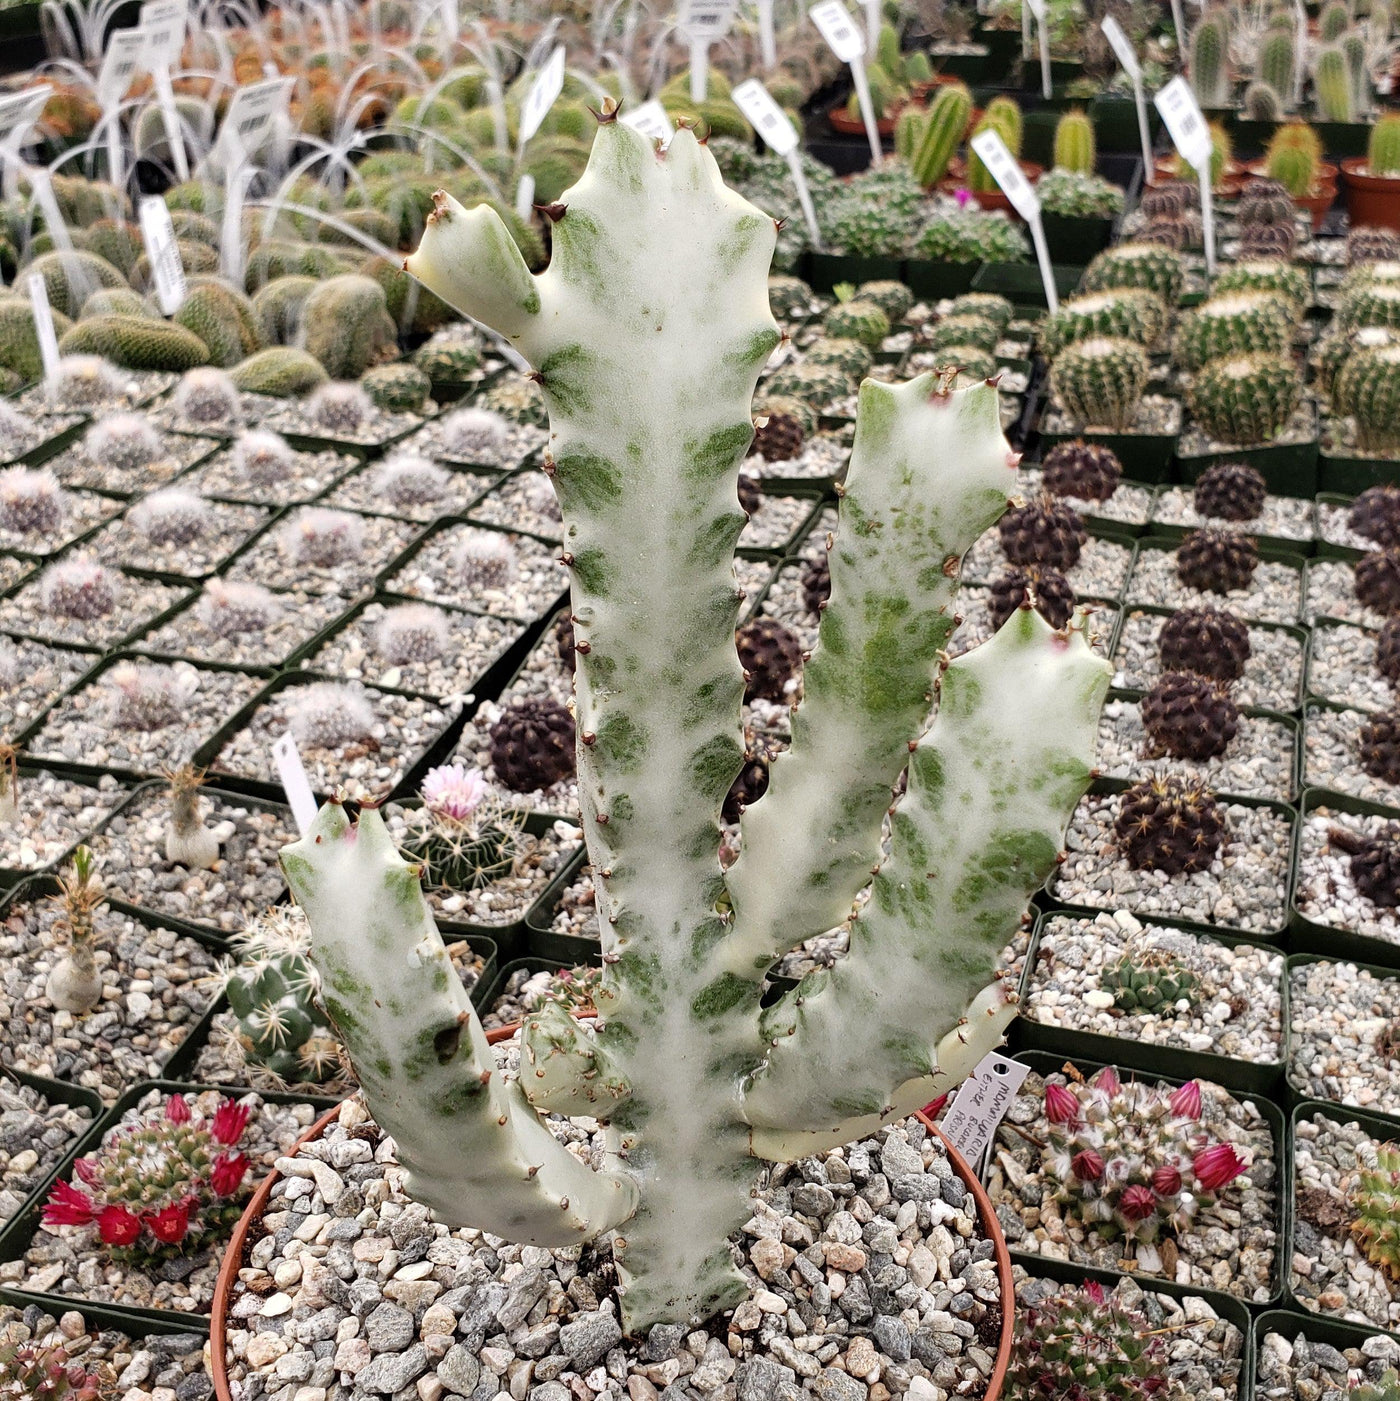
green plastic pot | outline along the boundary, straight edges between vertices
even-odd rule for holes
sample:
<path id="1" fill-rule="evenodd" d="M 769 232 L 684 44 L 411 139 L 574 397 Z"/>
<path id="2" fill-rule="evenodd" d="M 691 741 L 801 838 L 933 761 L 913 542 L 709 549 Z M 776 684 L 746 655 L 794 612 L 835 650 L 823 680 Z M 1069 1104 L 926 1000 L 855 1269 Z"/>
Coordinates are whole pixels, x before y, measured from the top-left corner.
<path id="1" fill-rule="evenodd" d="M 1364 551 L 1353 547 L 1334 543 L 1323 538 L 1321 507 L 1325 505 L 1334 507 L 1348 505 L 1354 498 L 1354 493 L 1318 492 L 1314 516 L 1315 526 L 1315 555 L 1320 559 L 1342 560 L 1352 562 L 1360 558 Z"/>
<path id="2" fill-rule="evenodd" d="M 1178 541 L 1199 527 L 1176 524 L 1155 519 L 1158 500 L 1173 488 L 1179 489 L 1190 484 L 1177 482 L 1162 482 L 1153 503 L 1153 518 L 1149 521 L 1147 532 L 1160 539 L 1170 539 Z M 1255 531 L 1248 531 L 1260 545 L 1292 554 L 1309 556 L 1316 552 L 1316 539 L 1300 539 L 1284 536 L 1262 534 Z M 1224 523 L 1234 529 L 1233 523 Z"/>
<path id="3" fill-rule="evenodd" d="M 921 300 L 940 300 L 953 298 L 971 290 L 975 277 L 983 265 L 975 262 L 963 263 L 951 263 L 912 258 L 902 264 L 901 278 Z"/>
<path id="4" fill-rule="evenodd" d="M 1312 498 L 1319 489 L 1319 452 L 1317 439 L 1305 443 L 1262 445 L 1189 456 L 1183 454 L 1178 444 L 1176 481 L 1191 484 L 1209 467 L 1221 462 L 1244 462 L 1257 468 L 1264 476 L 1270 493 L 1277 495 Z"/>
<path id="5" fill-rule="evenodd" d="M 971 290 L 1002 295 L 1020 308 L 1049 309 L 1038 263 L 1021 263 L 983 263 L 972 280 Z M 1082 274 L 1082 266 L 1052 266 L 1052 277 L 1059 297 L 1064 298 L 1072 293 Z"/>
<path id="6" fill-rule="evenodd" d="M 872 257 L 812 252 L 808 256 L 806 280 L 817 292 L 830 293 L 838 284 L 849 283 L 856 285 L 873 280 L 901 280 L 903 261 L 899 256 Z"/>
<path id="7" fill-rule="evenodd" d="M 1110 245 L 1116 220 L 1114 216 L 1071 216 L 1042 212 L 1042 223 L 1050 256 L 1055 264 L 1079 266 Z"/>
<path id="8" fill-rule="evenodd" d="M 1134 98 L 1105 94 L 1091 100 L 1088 110 L 1095 129 L 1097 147 L 1102 152 L 1141 154 L 1141 141 Z M 1161 129 L 1160 117 L 1151 101 L 1146 103 L 1150 143 L 1154 143 Z"/>
<path id="9" fill-rule="evenodd" d="M 1318 461 L 1318 490 L 1323 493 L 1353 496 L 1373 485 L 1400 483 L 1400 460 L 1383 458 L 1342 456 L 1320 451 Z"/>

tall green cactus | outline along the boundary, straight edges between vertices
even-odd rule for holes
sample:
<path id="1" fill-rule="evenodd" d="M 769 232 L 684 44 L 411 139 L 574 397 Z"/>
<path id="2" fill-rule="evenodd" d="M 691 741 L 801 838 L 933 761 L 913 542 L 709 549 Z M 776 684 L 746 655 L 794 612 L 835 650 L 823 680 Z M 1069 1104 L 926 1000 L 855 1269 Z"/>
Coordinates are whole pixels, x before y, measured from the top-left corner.
<path id="1" fill-rule="evenodd" d="M 1295 77 L 1295 35 L 1293 29 L 1270 30 L 1261 42 L 1256 61 L 1256 80 L 1271 89 L 1281 110 L 1286 109 L 1292 101 Z"/>
<path id="2" fill-rule="evenodd" d="M 913 175 L 925 189 L 931 188 L 943 179 L 952 158 L 961 143 L 972 109 L 971 91 L 963 84 L 948 84 L 940 87 L 919 132 L 910 164 Z"/>
<path id="3" fill-rule="evenodd" d="M 1228 67 L 1228 26 L 1223 10 L 1210 10 L 1202 16 L 1191 36 L 1189 78 L 1199 103 L 1204 108 L 1220 108 L 1228 106 L 1230 101 L 1230 77 Z"/>
<path id="4" fill-rule="evenodd" d="M 308 915 L 327 1006 L 380 1124 L 395 1138 L 414 1193 L 445 1217 L 519 1242 L 563 1246 L 613 1230 L 625 1328 L 700 1320 L 746 1296 L 725 1241 L 746 1220 L 765 1157 L 782 1161 L 843 1142 L 911 1112 L 995 1047 L 1014 1010 L 993 968 L 1030 894 L 1053 864 L 1071 808 L 1084 789 L 1109 669 L 1089 651 L 1081 623 L 1058 633 L 1030 610 L 1019 611 L 991 641 L 946 665 L 960 556 L 1003 510 L 1015 477 L 991 385 L 953 390 L 936 374 L 897 387 L 866 382 L 830 565 L 831 590 L 786 753 L 773 763 L 768 793 L 744 812 L 738 862 L 721 870 L 718 813 L 743 760 L 734 547 L 744 520 L 735 496 L 757 375 L 779 338 L 765 297 L 774 223 L 724 186 L 711 154 L 684 128 L 664 151 L 606 114 L 584 176 L 554 210 L 553 262 L 534 278 L 496 215 L 442 198 L 408 270 L 444 299 L 501 332 L 534 366 L 552 417 L 548 470 L 560 500 L 577 651 L 578 786 L 595 885 L 604 963 L 596 1030 L 556 1017 L 531 1018 L 522 1033 L 523 1081 L 503 1080 L 430 920 L 415 867 L 404 864 L 372 807 L 354 825 L 334 803 L 282 858 L 291 888 Z M 759 1010 L 762 980 L 778 956 L 846 919 L 870 887 L 838 976 L 811 979 L 769 1011 Z M 535 1111 L 575 1105 L 608 1123 L 608 1171 L 593 1174 L 551 1136 Z M 909 786 L 894 815 L 893 854 L 882 860 L 881 834 L 894 787 L 907 768 Z"/>
<path id="5" fill-rule="evenodd" d="M 1369 66 L 1369 52 L 1365 34 L 1359 29 L 1348 30 L 1341 38 L 1339 44 L 1346 61 L 1354 111 L 1360 119 L 1372 109 L 1373 98 Z"/>
<path id="6" fill-rule="evenodd" d="M 1094 128 L 1091 119 L 1082 109 L 1075 108 L 1064 113 L 1056 124 L 1053 147 L 1053 164 L 1056 169 L 1066 169 L 1087 175 L 1094 172 L 1096 161 L 1096 148 Z"/>
<path id="7" fill-rule="evenodd" d="M 1313 76 L 1318 115 L 1327 121 L 1343 123 L 1354 121 L 1355 117 L 1352 82 L 1346 56 L 1340 46 L 1330 45 L 1320 50 L 1316 57 Z"/>
<path id="8" fill-rule="evenodd" d="M 1350 26 L 1351 18 L 1346 0 L 1330 0 L 1322 9 L 1319 19 L 1319 35 L 1323 42 L 1329 44 L 1335 43 Z"/>
<path id="9" fill-rule="evenodd" d="M 1368 143 L 1367 170 L 1370 175 L 1386 178 L 1400 178 L 1400 113 L 1386 113 L 1379 118 L 1372 129 Z"/>

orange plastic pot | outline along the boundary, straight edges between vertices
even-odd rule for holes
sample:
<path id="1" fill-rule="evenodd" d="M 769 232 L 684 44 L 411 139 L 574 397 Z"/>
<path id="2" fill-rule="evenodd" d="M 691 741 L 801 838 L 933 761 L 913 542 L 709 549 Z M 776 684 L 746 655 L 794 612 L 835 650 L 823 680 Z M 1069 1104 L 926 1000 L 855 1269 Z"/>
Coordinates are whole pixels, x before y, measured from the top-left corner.
<path id="1" fill-rule="evenodd" d="M 248 1249 L 250 1233 L 265 1213 L 270 1194 L 280 1175 L 274 1170 L 259 1184 L 233 1231 L 220 1267 L 213 1298 L 210 1334 L 210 1355 L 212 1378 L 217 1401 L 233 1401 L 227 1371 L 227 1318 L 239 1272 Z M 913 1116 L 942 1138 L 953 1170 L 973 1197 L 984 1233 L 993 1241 L 1001 1290 L 1002 1325 L 994 1366 L 983 1401 L 999 1401 L 1002 1395 L 1014 1336 L 1015 1300 L 1010 1254 L 989 1197 L 971 1167 L 946 1139 L 931 1118 L 920 1111 Z M 320 1137 L 338 1114 L 338 1107 L 328 1110 L 294 1145 L 287 1156 L 294 1156 L 301 1146 Z M 486 1033 L 490 1043 L 508 1039 L 519 1030 L 518 1023 Z"/>
<path id="2" fill-rule="evenodd" d="M 1294 198 L 1295 204 L 1309 212 L 1312 220 L 1312 228 L 1315 233 L 1320 230 L 1327 214 L 1336 198 L 1338 182 L 1338 166 L 1323 161 L 1319 166 L 1319 178 L 1316 192 L 1307 196 Z M 1246 169 L 1251 176 L 1267 177 L 1267 167 L 1265 161 L 1257 161 L 1249 164 Z"/>
<path id="3" fill-rule="evenodd" d="M 859 116 L 851 118 L 843 105 L 829 109 L 827 116 L 828 122 L 835 131 L 844 135 L 865 136 L 865 125 Z M 891 136 L 895 129 L 897 115 L 878 120 L 876 124 L 878 133 L 883 136 Z"/>
<path id="4" fill-rule="evenodd" d="M 1365 173 L 1368 162 L 1364 156 L 1341 161 L 1348 216 L 1352 227 L 1368 226 L 1386 228 L 1400 233 L 1400 177 L 1379 177 Z"/>

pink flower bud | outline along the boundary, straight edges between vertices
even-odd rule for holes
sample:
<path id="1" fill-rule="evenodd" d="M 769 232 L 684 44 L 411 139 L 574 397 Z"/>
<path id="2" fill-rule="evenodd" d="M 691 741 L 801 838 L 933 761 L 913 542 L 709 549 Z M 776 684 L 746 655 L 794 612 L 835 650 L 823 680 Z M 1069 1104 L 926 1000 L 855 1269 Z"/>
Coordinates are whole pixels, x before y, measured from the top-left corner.
<path id="1" fill-rule="evenodd" d="M 1175 1167 L 1168 1165 L 1158 1167 L 1153 1173 L 1151 1181 L 1153 1190 L 1158 1196 L 1165 1197 L 1173 1196 L 1180 1192 L 1183 1184 L 1180 1172 Z"/>
<path id="2" fill-rule="evenodd" d="M 1119 1199 L 1118 1208 L 1121 1215 L 1129 1222 L 1139 1222 L 1147 1219 L 1155 1213 L 1157 1206 L 1153 1192 L 1147 1187 L 1137 1183 L 1126 1188 Z"/>
<path id="3" fill-rule="evenodd" d="M 1170 1096 L 1169 1103 L 1172 1114 L 1194 1120 L 1199 1119 L 1202 1111 L 1202 1099 L 1199 1084 L 1193 1080 L 1185 1083 Z"/>
<path id="4" fill-rule="evenodd" d="M 1047 1119 L 1052 1123 L 1071 1123 L 1079 1118 L 1079 1106 L 1077 1098 L 1066 1086 L 1056 1083 L 1050 1083 L 1045 1086 L 1044 1106 Z"/>
<path id="5" fill-rule="evenodd" d="M 1247 1164 L 1232 1145 L 1217 1142 L 1199 1152 L 1193 1157 L 1192 1166 L 1198 1188 L 1203 1191 L 1214 1192 L 1221 1190 L 1245 1171 Z"/>
<path id="6" fill-rule="evenodd" d="M 1121 1083 L 1116 1070 L 1112 1067 L 1104 1067 L 1090 1079 L 1089 1084 L 1096 1089 L 1100 1090 L 1110 1096 L 1116 1095 L 1121 1089 Z"/>
<path id="7" fill-rule="evenodd" d="M 1085 1280 L 1083 1290 L 1086 1296 L 1095 1304 L 1103 1304 L 1105 1300 L 1105 1295 L 1101 1284 L 1095 1280 Z"/>
<path id="8" fill-rule="evenodd" d="M 167 1120 L 173 1123 L 181 1124 L 189 1121 L 192 1116 L 188 1104 L 183 1095 L 178 1093 L 171 1096 L 166 1104 L 165 1111 Z"/>
<path id="9" fill-rule="evenodd" d="M 89 1198 L 68 1182 L 59 1180 L 53 1186 L 43 1212 L 44 1225 L 87 1225 L 94 1219 L 94 1206 Z"/>
<path id="10" fill-rule="evenodd" d="M 1096 1182 L 1104 1176 L 1105 1166 L 1102 1157 L 1092 1149 L 1085 1149 L 1074 1155 L 1070 1163 L 1071 1172 L 1078 1180 L 1086 1182 Z"/>
<path id="11" fill-rule="evenodd" d="M 247 1173 L 250 1164 L 246 1155 L 240 1153 L 235 1155 L 221 1154 L 214 1162 L 211 1175 L 211 1184 L 216 1194 L 224 1197 L 232 1195 L 238 1189 Z"/>

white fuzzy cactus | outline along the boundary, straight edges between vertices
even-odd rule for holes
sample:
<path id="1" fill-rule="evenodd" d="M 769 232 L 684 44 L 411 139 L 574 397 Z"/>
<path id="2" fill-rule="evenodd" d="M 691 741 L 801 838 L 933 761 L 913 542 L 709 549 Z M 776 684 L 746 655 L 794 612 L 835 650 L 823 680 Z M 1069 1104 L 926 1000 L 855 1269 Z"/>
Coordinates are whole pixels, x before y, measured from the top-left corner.
<path id="1" fill-rule="evenodd" d="M 626 1327 L 701 1320 L 746 1294 L 726 1239 L 743 1225 L 766 1159 L 784 1161 L 839 1144 L 906 1115 L 960 1079 L 998 1042 L 1015 1011 L 995 961 L 1059 850 L 1068 816 L 1086 785 L 1109 668 L 1089 650 L 1081 622 L 1059 633 L 1024 608 L 987 644 L 946 665 L 960 556 L 1005 508 L 1016 479 L 990 385 L 954 391 L 936 374 L 899 387 L 866 382 L 831 564 L 831 591 L 788 751 L 774 762 L 770 790 L 744 813 L 738 863 L 721 871 L 718 813 L 743 760 L 734 545 L 745 520 L 736 491 L 757 375 L 780 338 L 765 297 L 775 224 L 724 186 L 712 155 L 685 129 L 661 152 L 628 126 L 604 119 L 584 178 L 556 205 L 552 265 L 532 277 L 497 216 L 442 197 L 408 269 L 440 296 L 504 334 L 534 366 L 552 421 L 546 466 L 560 499 L 575 632 L 579 791 L 597 893 L 604 966 L 595 1028 L 544 1013 L 523 1029 L 523 1085 L 502 1079 L 429 915 L 416 867 L 404 863 L 373 808 L 354 824 L 333 804 L 282 860 L 309 921 L 329 1012 L 354 1061 L 374 1115 L 396 1141 L 414 1193 L 444 1217 L 521 1242 L 562 1247 L 612 1230 Z M 850 956 L 763 1012 L 759 991 L 778 956 L 851 918 Z M 544 1127 L 539 1110 L 595 1114 L 609 1125 L 606 1170 L 589 1172 Z M 886 857 L 880 841 L 895 784 L 909 770 Z"/>

